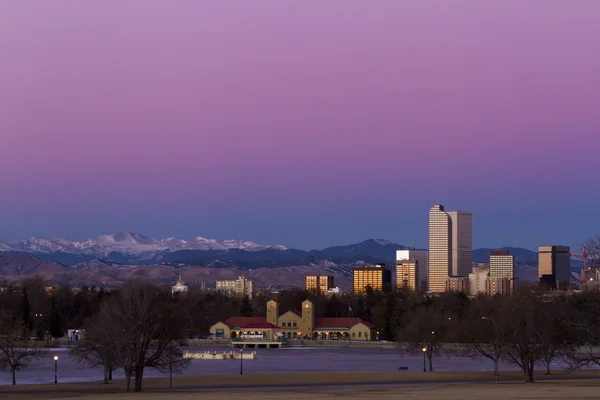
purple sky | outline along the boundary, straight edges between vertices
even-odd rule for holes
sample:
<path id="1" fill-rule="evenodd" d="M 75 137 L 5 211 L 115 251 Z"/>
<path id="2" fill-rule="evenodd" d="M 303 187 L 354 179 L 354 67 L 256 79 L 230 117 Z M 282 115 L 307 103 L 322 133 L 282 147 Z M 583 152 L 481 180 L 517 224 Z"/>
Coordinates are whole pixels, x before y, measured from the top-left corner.
<path id="1" fill-rule="evenodd" d="M 157 236 L 236 238 L 308 248 L 359 241 L 371 237 L 386 238 L 406 245 L 427 246 L 427 211 L 434 203 L 474 211 L 474 247 L 512 245 L 527 247 L 556 243 L 574 245 L 600 230 L 598 173 L 600 168 L 600 0 L 407 1 L 388 0 L 215 1 L 54 1 L 0 1 L 0 240 L 16 240 L 34 236 L 62 236 L 76 239 L 117 231 L 134 231 Z"/>

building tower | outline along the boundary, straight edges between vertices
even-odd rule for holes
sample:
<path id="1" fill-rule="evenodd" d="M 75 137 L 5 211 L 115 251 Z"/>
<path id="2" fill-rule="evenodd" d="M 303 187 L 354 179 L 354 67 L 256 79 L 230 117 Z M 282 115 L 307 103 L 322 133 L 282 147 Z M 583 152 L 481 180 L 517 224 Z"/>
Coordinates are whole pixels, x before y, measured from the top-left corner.
<path id="1" fill-rule="evenodd" d="M 314 327 L 314 309 L 313 304 L 310 300 L 305 300 L 302 304 L 302 322 L 300 325 L 301 335 L 306 337 L 312 338 Z"/>
<path id="2" fill-rule="evenodd" d="M 540 246 L 538 256 L 538 271 L 540 282 L 554 289 L 567 289 L 570 285 L 570 261 L 569 257 L 570 249 L 568 246 Z"/>
<path id="3" fill-rule="evenodd" d="M 455 277 L 467 277 L 472 270 L 472 212 L 460 210 L 458 211 L 451 211 L 447 213 L 451 220 L 452 234 L 451 244 L 452 250 L 452 264 L 451 275 Z"/>
<path id="4" fill-rule="evenodd" d="M 429 272 L 428 283 L 430 292 L 444 292 L 446 289 L 446 282 L 449 276 L 452 272 L 452 222 L 450 217 L 444 210 L 443 205 L 434 205 L 429 212 Z"/>
<path id="5" fill-rule="evenodd" d="M 275 300 L 271 300 L 267 302 L 267 322 L 268 322 L 274 325 L 278 326 L 279 308 L 278 304 Z"/>

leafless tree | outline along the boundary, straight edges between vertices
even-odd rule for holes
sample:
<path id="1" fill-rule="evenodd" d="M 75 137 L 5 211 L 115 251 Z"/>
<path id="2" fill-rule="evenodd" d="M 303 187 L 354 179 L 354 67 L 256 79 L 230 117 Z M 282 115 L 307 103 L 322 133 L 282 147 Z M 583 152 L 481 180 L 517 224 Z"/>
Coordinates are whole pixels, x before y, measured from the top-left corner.
<path id="1" fill-rule="evenodd" d="M 584 242 L 588 255 L 588 260 L 592 266 L 596 266 L 596 267 L 600 266 L 600 235 L 595 235 L 597 236 L 589 238 Z"/>
<path id="2" fill-rule="evenodd" d="M 101 324 L 111 324 L 114 346 L 113 350 L 116 355 L 116 363 L 123 369 L 126 379 L 126 390 L 131 391 L 131 378 L 134 377 L 134 391 L 141 391 L 143 374 L 146 367 L 154 368 L 162 372 L 173 371 L 178 372 L 187 366 L 190 361 L 183 357 L 183 353 L 180 347 L 173 347 L 172 343 L 181 339 L 187 322 L 184 312 L 179 305 L 174 303 L 165 292 L 153 286 L 140 282 L 134 282 L 126 285 L 108 303 L 107 313 L 102 314 Z"/>
<path id="3" fill-rule="evenodd" d="M 16 385 L 16 372 L 27 368 L 32 361 L 46 356 L 48 350 L 42 349 L 35 345 L 29 340 L 27 327 L 20 323 L 16 322 L 18 319 L 13 318 L 12 313 L 4 310 L 0 310 L 0 364 L 2 367 L 10 370 L 12 377 L 12 385 Z"/>
<path id="4" fill-rule="evenodd" d="M 481 296 L 472 301 L 467 308 L 467 314 L 462 325 L 454 328 L 462 333 L 460 335 L 462 340 L 458 340 L 463 344 L 464 355 L 472 357 L 483 357 L 492 361 L 494 365 L 494 375 L 498 375 L 499 371 L 499 363 L 505 353 L 507 330 L 507 316 L 505 312 L 505 306 L 507 302 L 507 298 L 502 296 L 495 297 Z"/>
<path id="5" fill-rule="evenodd" d="M 512 297 L 510 297 L 506 311 L 511 318 L 508 320 L 506 342 L 506 360 L 520 367 L 524 374 L 525 382 L 534 382 L 534 371 L 536 362 L 540 360 L 545 345 L 540 342 L 540 332 L 544 329 L 540 324 L 541 319 L 538 316 L 538 311 L 543 298 L 542 294 L 536 287 L 526 286 L 518 289 Z"/>
<path id="6" fill-rule="evenodd" d="M 396 335 L 397 341 L 403 350 L 412 353 L 421 353 L 425 348 L 425 354 L 428 361 L 429 371 L 433 371 L 433 358 L 441 353 L 446 339 L 446 320 L 440 309 L 434 304 L 422 304 L 410 312 L 405 317 L 405 322 Z"/>
<path id="7" fill-rule="evenodd" d="M 111 310 L 106 302 L 101 307 L 98 314 L 86 324 L 85 335 L 75 345 L 69 352 L 71 357 L 78 362 L 86 364 L 93 367 L 101 366 L 104 374 L 103 380 L 106 385 L 112 379 L 112 373 L 118 366 L 118 352 L 122 350 L 120 344 L 115 342 L 115 338 L 118 337 L 118 329 L 124 329 L 116 325 L 110 315 Z"/>

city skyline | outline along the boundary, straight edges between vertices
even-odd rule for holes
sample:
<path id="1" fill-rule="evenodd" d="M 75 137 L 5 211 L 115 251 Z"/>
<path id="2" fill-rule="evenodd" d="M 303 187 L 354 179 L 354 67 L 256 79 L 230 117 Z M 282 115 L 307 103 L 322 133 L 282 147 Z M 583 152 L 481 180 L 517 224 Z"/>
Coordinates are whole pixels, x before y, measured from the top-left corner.
<path id="1" fill-rule="evenodd" d="M 589 49 L 598 48 L 600 2 L 546 0 L 487 2 L 460 1 L 452 2 L 346 1 L 343 9 L 331 2 L 304 1 L 285 5 L 278 1 L 224 2 L 133 0 L 119 9 L 100 3 L 0 2 L 0 144 L 4 154 L 0 159 L 0 240 L 13 241 L 32 236 L 86 238 L 111 232 L 130 231 L 156 236 L 238 238 L 302 248 L 318 248 L 375 237 L 421 248 L 427 244 L 427 222 L 423 210 L 435 203 L 459 205 L 477 215 L 473 227 L 475 247 L 519 246 L 535 250 L 540 244 L 560 243 L 572 246 L 597 233 L 600 216 L 593 212 L 600 189 L 594 185 L 596 150 L 600 145 L 598 106 L 600 102 L 600 56 Z"/>

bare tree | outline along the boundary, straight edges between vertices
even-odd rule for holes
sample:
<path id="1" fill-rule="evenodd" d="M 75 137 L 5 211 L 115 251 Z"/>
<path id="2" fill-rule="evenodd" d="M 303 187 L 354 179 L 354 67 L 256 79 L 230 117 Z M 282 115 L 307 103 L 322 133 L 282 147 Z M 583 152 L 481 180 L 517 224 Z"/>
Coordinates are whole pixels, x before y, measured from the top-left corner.
<path id="1" fill-rule="evenodd" d="M 166 293 L 151 285 L 139 282 L 133 282 L 124 286 L 117 295 L 108 302 L 108 313 L 102 313 L 101 324 L 112 324 L 113 350 L 116 355 L 116 363 L 123 369 L 126 379 L 126 390 L 131 391 L 131 378 L 134 377 L 134 391 L 141 391 L 143 374 L 146 367 L 154 368 L 162 372 L 173 371 L 180 371 L 188 365 L 189 361 L 183 357 L 183 351 L 178 347 L 173 347 L 172 343 L 182 338 L 187 320 L 183 311 L 179 305 L 174 303 Z"/>
<path id="2" fill-rule="evenodd" d="M 510 317 L 508 320 L 506 342 L 506 360 L 520 367 L 524 374 L 525 382 L 534 382 L 534 371 L 536 362 L 541 359 L 541 356 L 544 346 L 540 341 L 539 333 L 544 329 L 540 325 L 540 318 L 538 318 L 537 313 L 542 300 L 542 293 L 536 288 L 527 286 L 519 289 L 515 293 L 509 300 L 506 311 Z"/>
<path id="3" fill-rule="evenodd" d="M 595 235 L 597 236 L 589 238 L 585 241 L 584 245 L 586 248 L 588 255 L 588 260 L 592 266 L 596 266 L 596 267 L 600 266 L 600 235 Z"/>
<path id="4" fill-rule="evenodd" d="M 445 329 L 446 325 L 445 320 L 440 309 L 433 304 L 422 304 L 407 314 L 405 318 L 405 324 L 398 331 L 396 336 L 397 341 L 404 350 L 413 353 L 420 353 L 424 350 L 428 361 L 429 371 L 433 371 L 433 358 L 441 353 L 445 339 Z"/>
<path id="5" fill-rule="evenodd" d="M 32 361 L 43 357 L 47 355 L 47 351 L 32 344 L 28 337 L 28 330 L 26 326 L 15 321 L 11 312 L 0 310 L 0 364 L 2 367 L 10 370 L 12 377 L 12 385 L 16 385 L 16 372 L 27 368 Z"/>
<path id="6" fill-rule="evenodd" d="M 118 353 L 121 349 L 119 343 L 115 343 L 115 339 L 118 335 L 118 329 L 122 329 L 114 324 L 109 314 L 111 311 L 106 303 L 101 306 L 98 314 L 86 324 L 85 334 L 82 340 L 77 341 L 75 345 L 69 352 L 70 356 L 78 362 L 86 364 L 93 367 L 101 366 L 104 374 L 103 380 L 106 385 L 112 378 L 112 373 L 118 366 Z M 106 322 L 111 321 L 111 323 Z"/>
<path id="7" fill-rule="evenodd" d="M 465 355 L 472 357 L 483 357 L 492 361 L 494 365 L 494 375 L 498 376 L 499 372 L 499 363 L 505 353 L 507 329 L 507 318 L 505 306 L 507 301 L 506 297 L 495 297 L 481 296 L 472 301 L 467 308 L 467 315 L 462 327 L 456 326 L 456 330 L 461 332 L 461 341 L 464 345 Z M 464 324 L 468 325 L 468 329 L 464 329 Z"/>

